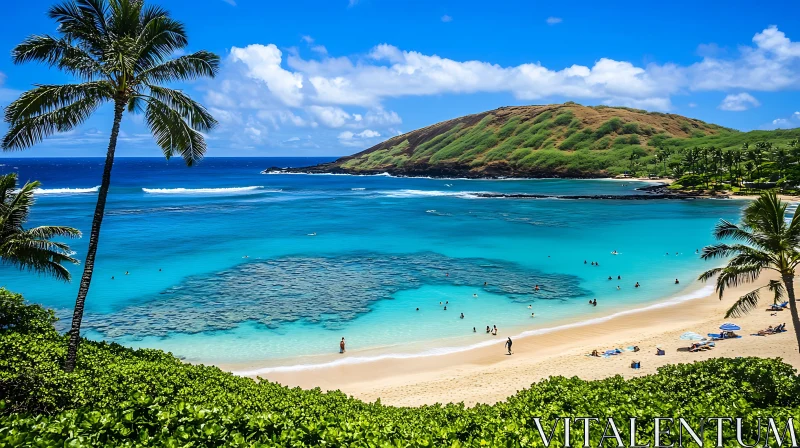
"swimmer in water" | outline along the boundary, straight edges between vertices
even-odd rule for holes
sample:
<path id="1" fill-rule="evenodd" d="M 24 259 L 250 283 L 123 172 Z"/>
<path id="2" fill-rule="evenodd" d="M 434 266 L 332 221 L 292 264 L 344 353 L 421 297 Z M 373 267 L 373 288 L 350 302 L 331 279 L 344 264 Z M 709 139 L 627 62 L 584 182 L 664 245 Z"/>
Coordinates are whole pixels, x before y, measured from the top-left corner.
<path id="1" fill-rule="evenodd" d="M 534 313 L 531 313 L 531 317 L 535 317 Z"/>
<path id="2" fill-rule="evenodd" d="M 442 303 L 442 302 L 440 301 L 439 303 L 441 307 Z"/>
<path id="3" fill-rule="evenodd" d="M 473 327 L 473 332 L 476 333 L 476 329 L 477 328 Z"/>
<path id="4" fill-rule="evenodd" d="M 464 315 L 462 312 L 460 315 L 461 320 L 462 319 L 464 319 Z"/>
<path id="5" fill-rule="evenodd" d="M 475 293 L 474 292 L 473 297 L 477 297 L 477 294 Z"/>
<path id="6" fill-rule="evenodd" d="M 609 275 L 608 280 L 612 280 L 612 277 L 610 276 Z"/>
<path id="7" fill-rule="evenodd" d="M 588 261 L 584 260 L 584 264 L 587 264 L 587 262 Z"/>
<path id="8" fill-rule="evenodd" d="M 159 272 L 162 272 L 162 270 L 163 269 L 159 268 Z"/>
<path id="9" fill-rule="evenodd" d="M 416 311 L 419 311 L 419 309 L 417 306 Z"/>
<path id="10" fill-rule="evenodd" d="M 593 301 L 593 306 L 597 306 L 597 301 L 595 298 Z"/>
<path id="11" fill-rule="evenodd" d="M 532 305 L 530 305 L 529 304 L 528 309 L 532 309 Z"/>
<path id="12" fill-rule="evenodd" d="M 491 331 L 490 327 L 488 325 L 486 328 L 486 332 L 488 335 Z"/>
<path id="13" fill-rule="evenodd" d="M 617 289 L 618 290 L 620 290 L 620 286 L 618 284 Z"/>
<path id="14" fill-rule="evenodd" d="M 487 286 L 487 282 L 484 282 L 484 286 Z"/>
<path id="15" fill-rule="evenodd" d="M 619 280 L 621 280 L 621 276 L 619 274 L 617 278 Z"/>
<path id="16" fill-rule="evenodd" d="M 114 280 L 114 276 L 112 276 L 111 279 Z"/>
<path id="17" fill-rule="evenodd" d="M 125 275 L 129 275 L 129 273 L 130 272 L 126 271 Z"/>
<path id="18" fill-rule="evenodd" d="M 447 306 L 445 305 L 443 310 L 447 310 Z"/>
<path id="19" fill-rule="evenodd" d="M 675 282 L 675 284 L 679 284 L 679 281 L 676 277 Z"/>
<path id="20" fill-rule="evenodd" d="M 635 288 L 641 287 L 639 286 L 641 285 L 637 282 L 636 281 Z"/>
<path id="21" fill-rule="evenodd" d="M 534 291 L 539 291 L 540 289 L 538 284 L 536 285 L 535 286 Z"/>

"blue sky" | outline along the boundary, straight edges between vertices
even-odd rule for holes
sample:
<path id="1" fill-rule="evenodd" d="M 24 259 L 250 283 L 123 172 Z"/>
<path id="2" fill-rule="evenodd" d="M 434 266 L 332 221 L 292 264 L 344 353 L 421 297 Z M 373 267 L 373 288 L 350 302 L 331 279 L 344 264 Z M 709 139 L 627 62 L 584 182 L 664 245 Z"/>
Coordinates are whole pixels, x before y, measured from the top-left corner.
<path id="1" fill-rule="evenodd" d="M 447 119 L 506 105 L 561 103 L 622 105 L 675 113 L 742 130 L 799 127 L 800 115 L 800 2 L 771 2 L 758 7 L 752 2 L 718 2 L 676 1 L 651 5 L 624 0 L 615 2 L 443 1 L 344 0 L 269 2 L 250 0 L 163 1 L 156 2 L 186 24 L 190 39 L 189 52 L 204 49 L 219 53 L 223 61 L 220 77 L 178 86 L 209 107 L 222 124 L 209 135 L 209 156 L 289 156 L 344 155 L 359 151 L 394 135 Z M 55 33 L 54 25 L 45 14 L 52 1 L 29 0 L 7 4 L 0 40 L 0 106 L 5 105 L 34 83 L 69 83 L 71 78 L 35 63 L 14 67 L 8 55 L 11 49 L 31 33 Z M 51 138 L 29 150 L 4 156 L 99 156 L 105 153 L 111 118 L 110 109 L 105 107 L 78 129 Z M 125 116 L 118 151 L 119 156 L 156 156 L 160 154 L 140 116 Z"/>

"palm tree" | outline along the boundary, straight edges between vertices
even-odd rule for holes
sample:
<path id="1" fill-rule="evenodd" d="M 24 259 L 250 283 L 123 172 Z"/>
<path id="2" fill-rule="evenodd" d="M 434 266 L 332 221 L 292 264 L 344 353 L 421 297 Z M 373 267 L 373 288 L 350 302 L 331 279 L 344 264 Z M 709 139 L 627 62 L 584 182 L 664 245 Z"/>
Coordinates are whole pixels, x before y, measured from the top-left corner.
<path id="1" fill-rule="evenodd" d="M 735 155 L 733 150 L 728 150 L 722 153 L 722 162 L 728 170 L 728 174 L 731 186 L 735 185 L 734 184 L 734 178 L 735 170 L 734 172 L 735 160 Z"/>
<path id="2" fill-rule="evenodd" d="M 790 223 L 786 222 L 785 215 L 788 204 L 781 201 L 774 192 L 768 192 L 763 194 L 746 208 L 740 226 L 721 219 L 715 228 L 714 234 L 717 239 L 731 239 L 738 242 L 733 244 L 721 243 L 703 248 L 702 259 L 725 258 L 732 257 L 725 267 L 711 269 L 702 274 L 699 278 L 703 282 L 717 275 L 716 288 L 721 300 L 725 288 L 737 286 L 754 281 L 765 270 L 772 270 L 780 275 L 781 281 L 773 280 L 766 285 L 740 297 L 727 312 L 725 317 L 737 317 L 753 310 L 758 305 L 760 289 L 766 288 L 773 293 L 775 304 L 784 296 L 788 297 L 791 316 L 800 352 L 800 325 L 793 283 L 796 268 L 800 263 L 800 215 L 794 213 Z"/>
<path id="3" fill-rule="evenodd" d="M 36 35 L 29 37 L 11 51 L 14 63 L 41 62 L 61 70 L 77 79 L 80 83 L 60 85 L 40 85 L 25 93 L 7 107 L 4 115 L 9 127 L 1 146 L 6 150 L 26 148 L 55 133 L 69 131 L 82 123 L 103 103 L 113 103 L 114 118 L 84 266 L 72 321 L 65 371 L 74 370 L 85 300 L 90 285 L 110 181 L 120 123 L 126 108 L 129 113 L 144 112 L 145 120 L 167 159 L 179 153 L 190 167 L 199 161 L 207 149 L 202 132 L 210 131 L 217 123 L 204 107 L 179 90 L 170 89 L 159 84 L 216 76 L 220 58 L 213 53 L 201 51 L 171 59 L 172 54 L 188 45 L 183 24 L 171 18 L 165 10 L 155 6 L 144 6 L 142 0 L 68 0 L 49 9 L 49 17 L 57 22 L 60 36 Z"/>
<path id="4" fill-rule="evenodd" d="M 17 191 L 17 173 L 0 176 L 0 262 L 25 270 L 47 274 L 64 281 L 71 280 L 69 272 L 62 263 L 79 263 L 76 259 L 72 258 L 69 246 L 63 242 L 51 241 L 54 237 L 65 237 L 69 238 L 80 237 L 81 233 L 77 229 L 63 226 L 41 226 L 29 229 L 23 227 L 28 218 L 31 208 L 34 204 L 34 190 L 39 187 L 40 182 L 29 182 Z"/>

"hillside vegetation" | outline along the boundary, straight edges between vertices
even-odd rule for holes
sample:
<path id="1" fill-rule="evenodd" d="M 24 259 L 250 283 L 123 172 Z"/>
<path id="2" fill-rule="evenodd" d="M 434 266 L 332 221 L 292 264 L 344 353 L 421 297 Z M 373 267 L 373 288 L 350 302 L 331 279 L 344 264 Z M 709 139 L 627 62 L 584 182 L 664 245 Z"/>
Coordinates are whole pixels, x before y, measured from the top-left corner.
<path id="1" fill-rule="evenodd" d="M 777 360 L 752 358 L 720 359 L 661 368 L 657 374 L 628 380 L 616 377 L 594 382 L 557 376 L 533 385 L 500 403 L 467 408 L 459 404 L 401 408 L 363 402 L 339 392 L 291 389 L 266 381 L 259 382 L 225 373 L 215 367 L 187 365 L 167 353 L 150 349 L 134 350 L 112 344 L 83 340 L 75 371 L 67 374 L 61 369 L 66 353 L 66 338 L 53 330 L 53 313 L 35 305 L 25 305 L 20 296 L 0 289 L 0 446 L 27 447 L 121 447 L 282 446 L 305 447 L 522 447 L 543 445 L 534 418 L 539 416 L 548 434 L 556 417 L 614 417 L 625 441 L 629 440 L 628 418 L 638 418 L 637 440 L 643 445 L 654 444 L 653 419 L 657 417 L 684 417 L 696 430 L 705 417 L 732 416 L 744 418 L 742 443 L 763 445 L 768 416 L 783 428 L 788 417 L 800 415 L 800 379 L 792 367 Z M 735 425 L 724 424 L 723 446 L 737 446 Z M 599 446 L 606 423 L 593 423 L 590 434 L 591 446 Z M 572 446 L 583 445 L 582 422 L 572 422 Z M 701 431 L 705 446 L 716 446 L 716 430 Z M 672 435 L 661 438 L 662 446 L 678 442 L 678 429 L 673 425 Z"/>
<path id="2" fill-rule="evenodd" d="M 656 157 L 657 148 L 672 148 L 671 154 L 679 154 L 683 149 L 697 147 L 712 147 L 723 150 L 742 147 L 745 142 L 770 141 L 774 146 L 786 145 L 800 135 L 800 130 L 741 132 L 677 115 L 626 108 L 601 106 L 587 107 L 572 103 L 560 105 L 506 107 L 442 122 L 395 137 L 359 153 L 305 171 L 343 172 L 357 174 L 385 172 L 401 175 L 456 175 L 470 177 L 516 176 L 523 177 L 606 177 L 625 173 L 656 174 L 661 160 Z"/>

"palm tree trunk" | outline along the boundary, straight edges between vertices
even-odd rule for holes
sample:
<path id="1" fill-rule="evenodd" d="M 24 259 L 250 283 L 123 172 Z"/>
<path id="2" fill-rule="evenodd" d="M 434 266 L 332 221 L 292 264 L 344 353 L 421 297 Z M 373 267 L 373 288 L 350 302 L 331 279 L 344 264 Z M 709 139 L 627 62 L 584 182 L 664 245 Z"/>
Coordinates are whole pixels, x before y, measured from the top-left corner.
<path id="1" fill-rule="evenodd" d="M 115 151 L 120 125 L 126 102 L 123 98 L 119 98 L 115 101 L 114 120 L 107 152 L 102 179 L 92 223 L 87 255 L 84 264 L 84 269 L 81 279 L 73 316 L 69 339 L 67 356 L 64 367 L 65 372 L 72 372 L 76 363 L 77 351 L 80 340 L 80 330 L 84 309 L 85 301 L 91 282 L 100 233 L 111 177 L 111 171 L 113 166 Z"/>
<path id="2" fill-rule="evenodd" d="M 794 275 L 792 274 L 783 275 L 783 282 L 784 282 L 789 300 L 789 304 L 791 316 L 798 347 L 798 351 L 800 352 L 800 317 L 797 308 L 797 304 L 793 287 L 793 283 Z"/>

